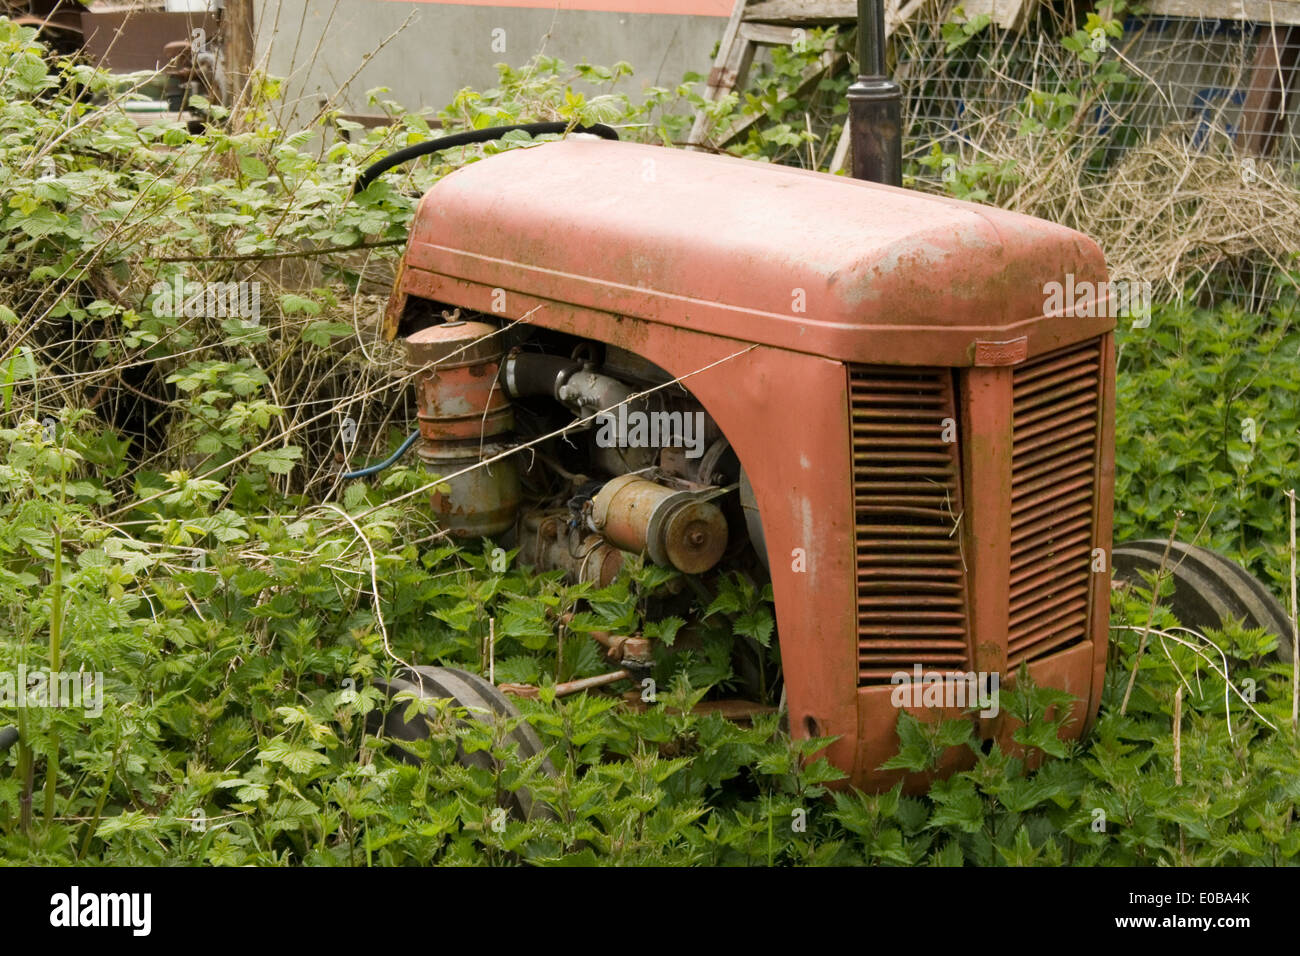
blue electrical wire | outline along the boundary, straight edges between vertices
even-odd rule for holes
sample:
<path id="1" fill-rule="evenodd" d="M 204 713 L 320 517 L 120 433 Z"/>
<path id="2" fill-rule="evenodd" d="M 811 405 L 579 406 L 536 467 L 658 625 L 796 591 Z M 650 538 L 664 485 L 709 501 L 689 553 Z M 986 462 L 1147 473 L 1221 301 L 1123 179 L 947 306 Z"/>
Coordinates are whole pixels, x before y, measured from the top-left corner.
<path id="1" fill-rule="evenodd" d="M 386 469 L 396 463 L 412 446 L 421 435 L 418 429 L 408 437 L 391 457 L 377 464 L 358 470 L 346 473 L 341 477 L 345 480 L 368 477 Z"/>

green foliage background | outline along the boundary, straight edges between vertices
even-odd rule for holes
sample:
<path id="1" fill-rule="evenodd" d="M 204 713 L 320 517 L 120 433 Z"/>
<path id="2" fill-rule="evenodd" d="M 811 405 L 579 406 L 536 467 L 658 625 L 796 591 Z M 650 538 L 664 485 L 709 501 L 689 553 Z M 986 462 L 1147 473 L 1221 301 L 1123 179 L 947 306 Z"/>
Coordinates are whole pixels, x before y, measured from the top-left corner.
<path id="1" fill-rule="evenodd" d="M 482 547 L 450 547 L 404 495 L 424 479 L 400 466 L 370 485 L 337 481 L 334 397 L 317 395 L 322 377 L 347 392 L 383 357 L 355 305 L 374 260 L 390 267 L 420 189 L 457 164 L 528 143 L 526 136 L 441 158 L 346 201 L 357 170 L 386 150 L 430 136 L 426 122 L 387 103 L 395 124 L 367 133 L 327 112 L 312 129 L 290 134 L 269 121 L 276 84 L 266 80 L 259 113 L 194 134 L 174 125 L 137 126 L 120 109 L 131 83 L 70 62 L 53 67 L 30 33 L 0 19 L 0 448 L 0 671 L 43 667 L 105 673 L 107 705 L 95 720 L 75 710 L 0 710 L 23 734 L 0 766 L 0 849 L 6 861 L 41 863 L 269 865 L 512 864 L 1283 864 L 1299 852 L 1300 749 L 1290 728 L 1288 670 L 1267 662 L 1268 639 L 1235 628 L 1184 644 L 1161 608 L 1126 717 L 1117 710 L 1151 598 L 1141 587 L 1116 598 L 1112 659 L 1100 723 L 1083 745 L 1057 740 L 1063 697 L 1022 680 L 1002 701 L 1017 716 L 1026 760 L 977 746 L 965 721 L 926 727 L 902 718 L 897 767 L 926 770 L 951 748 L 967 749 L 973 766 L 918 797 L 828 790 L 842 775 L 817 755 L 827 741 L 791 741 L 774 715 L 743 726 L 688 711 L 710 687 L 731 683 L 731 643 L 772 646 L 770 592 L 736 574 L 694 600 L 704 639 L 678 648 L 658 673 L 660 700 L 642 712 L 595 694 L 555 700 L 551 684 L 603 670 L 588 630 L 649 628 L 673 645 L 682 622 L 653 616 L 653 596 L 682 582 L 642 566 L 600 592 L 525 573 Z M 1282 489 L 1295 486 L 1300 341 L 1291 304 L 1265 315 L 1158 306 L 1149 329 L 1122 332 L 1117 537 L 1167 534 L 1173 508 L 1195 517 L 1184 524 L 1278 583 L 1284 574 Z M 481 669 L 489 620 L 495 623 L 497 679 L 542 683 L 541 700 L 520 703 L 559 773 L 551 778 L 510 750 L 507 725 L 467 724 L 438 704 L 426 715 L 434 731 L 411 765 L 388 739 L 365 732 L 365 714 L 390 705 L 370 684 L 412 661 Z M 498 90 L 463 92 L 442 116 L 450 127 L 561 117 L 576 122 L 619 121 L 645 140 L 677 141 L 699 96 L 697 77 L 633 104 L 612 86 L 630 71 L 542 62 L 502 73 Z M 232 281 L 284 250 L 308 250 L 324 264 L 312 287 L 274 286 L 263 323 L 159 316 L 151 309 L 156 281 Z M 129 387 L 161 397 L 169 440 L 146 454 L 102 413 L 101 390 Z M 503 795 L 525 784 L 557 817 L 492 825 Z M 712 106 L 717 116 L 793 111 L 775 79 L 751 99 Z M 808 140 L 779 132 L 751 134 L 737 151 L 769 162 Z M 375 456 L 392 446 L 406 419 L 360 415 Z M 1170 717 L 1176 687 L 1185 688 L 1180 784 L 1175 784 Z M 466 769 L 452 759 L 457 747 L 494 753 L 495 771 Z M 1236 685 L 1254 681 L 1258 700 L 1249 708 L 1225 686 L 1223 665 Z M 391 406 L 394 387 L 376 385 L 371 407 Z M 1257 441 L 1241 442 L 1241 417 L 1256 420 Z"/>

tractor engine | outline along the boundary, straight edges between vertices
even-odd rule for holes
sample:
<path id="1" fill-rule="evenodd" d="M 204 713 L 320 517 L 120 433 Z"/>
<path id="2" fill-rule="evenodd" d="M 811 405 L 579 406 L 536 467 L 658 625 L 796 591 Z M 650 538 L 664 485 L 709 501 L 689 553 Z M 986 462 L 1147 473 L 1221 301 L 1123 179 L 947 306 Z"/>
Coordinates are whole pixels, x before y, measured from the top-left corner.
<path id="1" fill-rule="evenodd" d="M 664 371 L 616 347 L 563 336 L 535 336 L 526 328 L 512 334 L 484 321 L 457 317 L 412 333 L 405 340 L 408 366 L 413 370 L 421 439 L 415 451 L 431 473 L 452 476 L 430 499 L 440 526 L 456 538 L 493 536 L 517 543 L 523 562 L 541 570 L 562 569 L 571 580 L 607 585 L 618 574 L 626 553 L 644 554 L 654 563 L 689 574 L 703 574 L 718 564 L 728 547 L 729 524 L 717 499 L 738 489 L 738 464 L 725 439 L 700 405 Z M 506 453 L 522 443 L 532 443 L 523 453 Z"/>
<path id="2" fill-rule="evenodd" d="M 896 750 L 898 716 L 971 720 L 978 737 L 1014 749 L 1012 716 L 960 691 L 1009 685 L 1023 672 L 1076 698 L 1069 735 L 1083 733 L 1098 708 L 1107 647 L 1113 468 L 1114 346 L 1103 256 L 1085 235 L 1029 217 L 872 183 L 717 156 L 573 136 L 559 142 L 508 151 L 461 168 L 432 187 L 420 204 L 386 316 L 386 334 L 404 339 L 418 399 L 421 461 L 444 480 L 430 502 L 444 529 L 463 538 L 491 537 L 518 550 L 520 563 L 602 586 L 634 555 L 692 577 L 738 566 L 771 581 L 790 733 L 834 739 L 827 756 L 863 789 L 925 786 L 925 776 L 879 768 Z M 606 636 L 640 663 L 645 641 Z M 940 773 L 959 766 L 955 748 Z"/>

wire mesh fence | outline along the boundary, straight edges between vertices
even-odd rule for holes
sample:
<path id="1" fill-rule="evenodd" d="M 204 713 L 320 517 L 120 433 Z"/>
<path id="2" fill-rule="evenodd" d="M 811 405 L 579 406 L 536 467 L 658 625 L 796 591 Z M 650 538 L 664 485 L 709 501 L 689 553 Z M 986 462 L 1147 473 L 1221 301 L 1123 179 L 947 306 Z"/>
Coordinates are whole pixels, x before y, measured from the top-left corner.
<path id="1" fill-rule="evenodd" d="M 970 20 L 959 7 L 904 23 L 894 36 L 895 73 L 905 92 L 905 152 L 921 183 L 1064 222 L 1099 239 L 1115 273 L 1156 283 L 1166 297 L 1238 301 L 1243 307 L 1265 311 L 1295 279 L 1295 255 L 1300 249 L 1300 206 L 1297 202 L 1297 115 L 1293 95 L 1300 49 L 1300 27 L 1212 17 L 1089 14 L 1082 4 L 1033 10 L 1020 31 Z"/>

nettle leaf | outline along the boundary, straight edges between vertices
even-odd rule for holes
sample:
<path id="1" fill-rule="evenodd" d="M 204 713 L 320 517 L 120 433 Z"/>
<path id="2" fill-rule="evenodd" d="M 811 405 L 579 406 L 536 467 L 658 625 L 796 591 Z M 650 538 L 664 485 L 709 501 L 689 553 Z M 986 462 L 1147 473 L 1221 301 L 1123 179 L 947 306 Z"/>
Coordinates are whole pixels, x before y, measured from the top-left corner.
<path id="1" fill-rule="evenodd" d="M 668 648 L 672 646 L 680 629 L 686 623 L 682 618 L 671 616 L 652 622 L 647 622 L 644 627 L 644 636 L 649 639 L 658 641 Z"/>
<path id="2" fill-rule="evenodd" d="M 319 315 L 323 307 L 313 299 L 293 293 L 287 293 L 279 297 L 279 302 L 282 312 L 286 315 L 291 315 L 305 313 L 313 315 Z"/>
<path id="3" fill-rule="evenodd" d="M 334 339 L 353 334 L 353 327 L 345 323 L 322 320 L 318 320 L 310 323 L 302 332 L 302 337 L 304 341 L 322 348 L 328 347 Z M 319 312 L 319 306 L 316 311 Z"/>
<path id="4" fill-rule="evenodd" d="M 938 782 L 931 788 L 930 796 L 937 806 L 928 824 L 929 828 L 952 827 L 967 833 L 976 833 L 982 829 L 984 820 L 984 804 L 971 781 L 963 777 L 957 777 Z"/>
<path id="5" fill-rule="evenodd" d="M 732 614 L 740 613 L 741 607 L 740 595 L 733 589 L 728 589 L 724 583 L 723 587 L 705 611 L 703 616 L 707 618 L 717 613 Z"/>
<path id="6" fill-rule="evenodd" d="M 519 641 L 524 647 L 535 650 L 545 647 L 552 637 L 551 628 L 542 615 L 525 607 L 507 612 L 498 623 L 497 634 L 499 638 L 508 637 Z"/>
<path id="7" fill-rule="evenodd" d="M 771 639 L 774 630 L 775 624 L 772 614 L 766 607 L 760 606 L 736 618 L 733 627 L 734 633 L 751 637 L 764 647 L 770 647 Z"/>
<path id="8" fill-rule="evenodd" d="M 307 773 L 314 767 L 329 764 L 329 758 L 324 754 L 307 746 L 291 744 L 283 740 L 275 740 L 268 747 L 256 753 L 256 758 L 264 763 L 280 763 L 293 773 L 300 774 Z"/>
<path id="9" fill-rule="evenodd" d="M 1034 720 L 1028 725 L 1017 728 L 1012 735 L 1013 740 L 1025 746 L 1037 748 L 1054 757 L 1065 757 L 1068 752 L 1067 744 L 1058 737 L 1058 727 L 1053 723 L 1040 720 Z"/>
<path id="10" fill-rule="evenodd" d="M 267 178 L 268 174 L 268 169 L 265 163 L 255 157 L 246 155 L 239 157 L 238 164 L 241 172 L 250 179 L 263 180 Z"/>
<path id="11" fill-rule="evenodd" d="M 473 623 L 477 615 L 477 607 L 472 601 L 461 601 L 455 607 L 439 609 L 433 612 L 433 616 L 457 631 L 467 631 Z"/>
<path id="12" fill-rule="evenodd" d="M 302 449 L 294 444 L 281 448 L 264 450 L 254 453 L 250 456 L 250 462 L 256 465 L 267 468 L 272 474 L 287 475 L 292 471 L 297 461 L 301 459 L 303 454 Z"/>
<path id="13" fill-rule="evenodd" d="M 900 711 L 897 723 L 897 731 L 900 742 L 898 753 L 880 766 L 880 770 L 901 769 L 912 771 L 922 771 L 930 768 L 933 757 L 933 749 L 920 721 L 906 711 Z"/>

